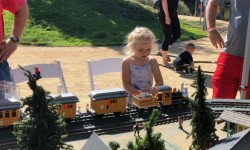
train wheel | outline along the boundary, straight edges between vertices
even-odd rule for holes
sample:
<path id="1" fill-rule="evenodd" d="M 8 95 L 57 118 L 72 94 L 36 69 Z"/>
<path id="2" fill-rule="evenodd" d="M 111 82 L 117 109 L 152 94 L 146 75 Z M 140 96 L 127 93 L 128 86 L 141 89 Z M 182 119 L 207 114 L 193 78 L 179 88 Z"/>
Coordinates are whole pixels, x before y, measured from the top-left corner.
<path id="1" fill-rule="evenodd" d="M 121 116 L 121 112 L 116 112 L 115 111 L 114 116 L 117 117 Z"/>
<path id="2" fill-rule="evenodd" d="M 95 116 L 97 117 L 96 118 L 100 119 L 100 118 L 104 117 L 104 114 L 99 114 Z"/>
<path id="3" fill-rule="evenodd" d="M 142 109 L 138 108 L 136 108 L 136 109 L 138 113 L 142 112 Z"/>
<path id="4" fill-rule="evenodd" d="M 65 118 L 65 122 L 68 123 L 70 123 L 72 121 L 71 118 Z"/>

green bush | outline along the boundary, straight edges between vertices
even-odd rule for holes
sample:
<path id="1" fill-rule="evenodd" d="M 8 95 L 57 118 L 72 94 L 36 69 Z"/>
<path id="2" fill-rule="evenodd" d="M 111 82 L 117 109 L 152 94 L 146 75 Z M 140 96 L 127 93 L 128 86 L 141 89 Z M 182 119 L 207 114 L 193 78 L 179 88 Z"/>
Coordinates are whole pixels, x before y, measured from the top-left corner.
<path id="1" fill-rule="evenodd" d="M 180 0 L 178 4 L 178 8 L 177 11 L 179 15 L 188 15 L 190 11 L 188 7 L 184 2 L 185 1 Z"/>

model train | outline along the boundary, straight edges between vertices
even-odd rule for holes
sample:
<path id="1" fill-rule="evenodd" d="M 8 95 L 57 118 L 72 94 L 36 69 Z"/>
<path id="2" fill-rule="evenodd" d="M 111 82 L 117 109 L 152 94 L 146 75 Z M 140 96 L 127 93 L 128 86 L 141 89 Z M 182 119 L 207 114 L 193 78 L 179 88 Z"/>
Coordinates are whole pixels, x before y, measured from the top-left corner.
<path id="1" fill-rule="evenodd" d="M 108 90 L 98 90 L 90 92 L 89 96 L 90 98 L 90 105 L 87 105 L 87 112 L 96 115 L 101 115 L 111 113 L 121 113 L 126 112 L 127 109 L 132 106 L 140 110 L 146 108 L 162 106 L 186 105 L 188 102 L 187 92 L 187 88 L 179 90 L 173 89 L 169 86 L 160 86 L 156 88 L 159 90 L 158 96 L 154 97 L 149 94 L 147 95 L 132 96 L 132 102 L 128 104 L 128 100 L 129 94 L 122 89 L 117 88 Z M 22 104 L 19 100 L 17 93 L 15 89 L 15 85 L 5 82 L 0 83 L 0 127 L 4 127 L 13 125 L 13 123 L 20 120 Z M 61 104 L 61 106 L 58 111 L 60 114 L 64 114 L 64 118 L 68 119 L 72 119 L 76 117 L 76 103 L 80 101 L 74 94 L 70 93 L 62 93 L 59 98 L 57 94 L 50 96 L 55 97 L 55 102 Z"/>
<path id="2" fill-rule="evenodd" d="M 187 105 L 188 103 L 188 97 L 187 88 L 181 88 L 181 90 L 176 91 L 176 88 L 173 89 L 169 86 L 159 86 L 155 88 L 157 88 L 159 92 L 157 96 L 155 97 L 149 94 L 135 95 L 131 96 L 132 101 L 130 103 L 128 99 L 129 95 L 130 96 L 127 92 L 122 89 L 116 88 L 117 89 L 103 90 L 99 90 L 90 92 L 89 96 L 91 101 L 90 102 L 90 106 L 87 106 L 87 112 L 92 113 L 90 114 L 100 115 L 110 113 L 118 113 L 125 112 L 131 105 L 139 110 L 146 108 L 155 107 L 159 107 L 172 106 Z"/>

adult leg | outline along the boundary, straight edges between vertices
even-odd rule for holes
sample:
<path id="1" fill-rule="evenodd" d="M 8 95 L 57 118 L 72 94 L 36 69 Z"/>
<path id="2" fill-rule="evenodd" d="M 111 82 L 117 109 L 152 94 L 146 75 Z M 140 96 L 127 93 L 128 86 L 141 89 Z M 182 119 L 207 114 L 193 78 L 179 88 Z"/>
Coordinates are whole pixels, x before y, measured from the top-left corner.
<path id="1" fill-rule="evenodd" d="M 164 35 L 162 43 L 162 47 L 161 51 L 163 60 L 164 65 L 165 64 L 169 61 L 168 54 L 169 45 L 172 35 L 172 28 L 171 26 L 173 25 L 169 24 L 171 25 L 167 25 L 165 22 L 165 18 L 159 17 L 160 22 L 163 34 Z"/>
<path id="2" fill-rule="evenodd" d="M 180 23 L 178 17 L 177 15 L 177 17 L 173 17 L 171 18 L 172 28 L 172 37 L 170 41 L 169 45 L 171 45 L 179 39 L 181 35 Z"/>
<path id="3" fill-rule="evenodd" d="M 247 90 L 246 93 L 246 99 L 250 99 L 250 89 Z M 249 72 L 248 84 L 248 88 L 249 88 L 250 88 L 250 70 Z M 243 67 L 242 66 L 242 68 L 243 68 Z M 242 75 L 241 76 L 242 78 Z M 240 81 L 240 83 L 241 83 L 241 82 Z"/>
<path id="4" fill-rule="evenodd" d="M 248 90 L 246 92 L 246 99 L 250 99 L 250 89 L 249 88 Z M 248 89 L 249 87 L 250 88 L 250 72 L 249 70 L 248 77 Z M 243 63 L 242 66 L 242 71 L 241 72 L 243 71 Z M 241 74 L 241 78 L 242 78 L 242 74 Z M 240 79 L 240 83 L 241 85 L 241 81 Z"/>
<path id="5" fill-rule="evenodd" d="M 212 79 L 213 91 L 213 98 L 223 98 L 234 99 L 236 96 L 238 88 L 240 84 L 240 76 L 242 71 L 242 67 L 243 59 L 244 58 L 240 57 L 229 55 L 223 52 L 221 52 L 219 57 L 217 61 L 217 66 L 216 70 Z"/>
<path id="6" fill-rule="evenodd" d="M 0 63 L 0 81 L 5 80 L 5 81 L 9 81 L 10 83 L 11 79 L 10 70 L 9 65 L 7 61 L 3 61 L 5 62 Z"/>

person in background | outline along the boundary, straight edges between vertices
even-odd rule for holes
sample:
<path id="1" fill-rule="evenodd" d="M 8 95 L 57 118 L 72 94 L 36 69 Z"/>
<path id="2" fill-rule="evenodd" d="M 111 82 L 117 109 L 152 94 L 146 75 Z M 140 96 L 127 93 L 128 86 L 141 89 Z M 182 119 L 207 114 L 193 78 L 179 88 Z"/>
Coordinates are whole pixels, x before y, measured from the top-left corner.
<path id="1" fill-rule="evenodd" d="M 137 132 L 138 138 L 140 136 L 139 133 L 140 132 L 139 127 L 139 123 L 137 121 L 136 123 L 133 127 L 134 133 L 134 135 L 135 137 Z"/>
<path id="2" fill-rule="evenodd" d="M 181 129 L 183 129 L 183 124 L 182 126 L 183 122 L 183 117 L 182 116 L 178 116 L 179 129 L 183 130 Z"/>
<path id="3" fill-rule="evenodd" d="M 1 29 L 0 36 L 0 40 L 2 44 L 0 46 L 0 81 L 2 80 L 11 81 L 11 78 L 9 66 L 7 59 L 14 53 L 18 46 L 20 39 L 21 36 L 23 32 L 28 18 L 29 10 L 26 0 L 1 0 L 0 3 L 0 10 L 1 14 L 0 21 L 0 31 Z M 14 16 L 12 28 L 9 38 L 4 41 L 5 32 L 4 31 L 4 22 L 2 12 L 5 10 L 7 10 L 13 14 L 14 14 Z"/>
<path id="4" fill-rule="evenodd" d="M 160 52 L 157 54 L 162 55 L 163 60 L 163 64 L 167 67 L 169 66 L 169 63 L 167 62 L 171 61 L 171 60 L 168 55 L 169 46 L 171 45 L 180 38 L 181 34 L 180 23 L 178 17 L 177 11 L 178 5 L 179 0 L 162 0 L 158 15 L 161 26 L 162 31 L 164 35 Z"/>
<path id="5" fill-rule="evenodd" d="M 125 48 L 129 53 L 131 55 L 123 59 L 122 66 L 122 80 L 124 89 L 131 95 L 139 95 L 146 92 L 153 95 L 154 96 L 156 96 L 158 91 L 155 86 L 159 86 L 163 85 L 163 80 L 162 75 L 159 68 L 159 65 L 156 59 L 151 56 L 150 55 L 153 49 L 157 50 L 156 49 L 156 46 L 157 47 L 155 42 L 156 40 L 155 36 L 152 31 L 145 27 L 136 27 L 134 30 L 127 35 L 127 44 Z M 153 87 L 153 78 L 155 80 L 155 84 Z M 131 98 L 129 101 L 131 102 Z"/>
<path id="6" fill-rule="evenodd" d="M 234 99 L 236 96 L 238 90 L 241 83 L 242 74 L 245 49 L 247 32 L 247 28 L 249 20 L 249 16 L 250 0 L 237 0 L 231 1 L 231 10 L 229 19 L 229 23 L 227 35 L 224 41 L 219 33 L 216 28 L 216 21 L 217 11 L 219 6 L 223 6 L 225 0 L 209 0 L 206 10 L 206 16 L 208 32 L 208 36 L 213 46 L 222 50 L 217 60 L 217 66 L 214 74 L 212 79 L 213 93 L 213 98 L 223 98 Z M 250 92 L 248 89 L 246 92 L 246 99 L 250 99 Z M 250 85 L 250 79 L 248 82 L 248 88 Z"/>
<path id="7" fill-rule="evenodd" d="M 175 67 L 176 72 L 181 71 L 184 69 L 188 70 L 188 67 L 191 67 L 191 70 L 194 70 L 194 63 L 192 55 L 194 53 L 195 49 L 195 45 L 192 43 L 188 43 L 186 46 L 186 50 L 183 52 L 178 56 L 177 56 L 173 62 L 173 66 Z M 188 71 L 187 73 L 189 73 Z M 191 72 L 192 74 L 192 71 Z"/>

